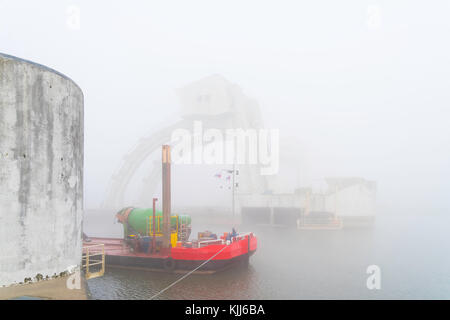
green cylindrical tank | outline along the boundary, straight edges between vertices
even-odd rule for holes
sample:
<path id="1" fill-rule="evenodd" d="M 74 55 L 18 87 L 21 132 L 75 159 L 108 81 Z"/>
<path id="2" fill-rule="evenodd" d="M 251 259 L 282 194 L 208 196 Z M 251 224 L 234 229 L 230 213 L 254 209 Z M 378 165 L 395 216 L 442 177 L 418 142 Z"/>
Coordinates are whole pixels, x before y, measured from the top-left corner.
<path id="1" fill-rule="evenodd" d="M 137 232 L 142 235 L 147 235 L 152 234 L 153 226 L 153 208 L 124 208 L 116 215 L 124 217 L 122 222 L 124 227 L 124 236 L 128 236 L 130 234 L 134 234 Z M 172 214 L 170 219 L 171 225 L 171 230 L 175 231 L 179 225 L 184 224 L 189 226 L 191 222 L 191 217 L 188 215 L 180 215 Z M 163 215 L 161 211 L 156 210 L 155 215 L 155 229 L 156 233 L 161 233 L 163 229 Z M 123 223 L 125 221 L 129 223 Z"/>

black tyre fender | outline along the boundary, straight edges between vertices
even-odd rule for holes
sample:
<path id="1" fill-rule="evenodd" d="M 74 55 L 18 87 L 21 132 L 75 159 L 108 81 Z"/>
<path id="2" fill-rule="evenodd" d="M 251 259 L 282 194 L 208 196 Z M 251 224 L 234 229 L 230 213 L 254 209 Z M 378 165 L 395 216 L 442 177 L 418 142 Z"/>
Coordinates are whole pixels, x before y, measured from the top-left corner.
<path id="1" fill-rule="evenodd" d="M 173 271 L 175 269 L 176 265 L 176 261 L 170 257 L 168 258 L 166 258 L 163 262 L 163 266 L 166 271 Z"/>

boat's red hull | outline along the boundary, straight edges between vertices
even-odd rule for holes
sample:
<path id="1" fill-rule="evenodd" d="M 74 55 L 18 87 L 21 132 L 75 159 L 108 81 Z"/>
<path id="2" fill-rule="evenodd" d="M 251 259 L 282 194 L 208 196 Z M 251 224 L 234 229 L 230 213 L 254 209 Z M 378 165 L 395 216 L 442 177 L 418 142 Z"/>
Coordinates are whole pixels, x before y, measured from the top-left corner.
<path id="1" fill-rule="evenodd" d="M 106 266 L 112 266 L 130 268 L 160 270 L 170 272 L 175 272 L 190 271 L 196 268 L 206 261 L 213 257 L 210 261 L 197 270 L 212 272 L 222 270 L 242 262 L 248 262 L 249 257 L 257 250 L 257 239 L 253 234 L 234 241 L 229 244 L 212 244 L 198 248 L 192 248 L 180 247 L 172 248 L 168 254 L 132 252 L 122 239 L 104 238 L 90 238 L 91 241 L 85 243 L 86 246 L 103 243 L 105 247 L 105 254 Z M 216 254 L 221 250 L 220 254 Z"/>

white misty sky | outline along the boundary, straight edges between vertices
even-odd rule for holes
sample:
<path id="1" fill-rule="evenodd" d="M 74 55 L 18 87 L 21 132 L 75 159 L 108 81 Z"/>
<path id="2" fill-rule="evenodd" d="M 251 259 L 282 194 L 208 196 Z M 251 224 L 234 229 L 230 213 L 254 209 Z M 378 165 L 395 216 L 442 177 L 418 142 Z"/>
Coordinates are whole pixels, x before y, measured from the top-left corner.
<path id="1" fill-rule="evenodd" d="M 316 178 L 331 175 L 361 176 L 378 181 L 380 204 L 405 210 L 450 209 L 447 193 L 450 186 L 450 129 L 450 48 L 448 38 L 450 27 L 450 1 L 260 1 L 60 1 L 42 1 L 0 0 L 0 51 L 49 66 L 71 77 L 83 90 L 85 97 L 85 202 L 87 209 L 101 204 L 111 175 L 118 167 L 122 158 L 141 137 L 150 133 L 152 129 L 176 117 L 179 105 L 174 89 L 216 72 L 242 87 L 245 93 L 259 102 L 266 126 L 280 129 L 281 138 L 295 137 L 299 141 L 311 175 Z M 69 5 L 80 8 L 80 30 L 73 30 L 67 26 Z M 208 199 L 212 203 L 227 204 L 228 196 L 214 191 Z M 380 24 L 374 26 L 371 10 L 374 6 L 380 10 Z M 191 200 L 208 202 L 201 192 L 187 194 Z M 189 185 L 194 174 L 184 173 Z"/>

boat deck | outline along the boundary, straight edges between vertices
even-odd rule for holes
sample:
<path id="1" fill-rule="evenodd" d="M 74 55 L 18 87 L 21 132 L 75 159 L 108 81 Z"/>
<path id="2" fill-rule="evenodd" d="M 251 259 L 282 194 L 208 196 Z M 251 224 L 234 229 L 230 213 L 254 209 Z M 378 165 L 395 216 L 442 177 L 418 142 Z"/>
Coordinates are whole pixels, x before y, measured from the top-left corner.
<path id="1" fill-rule="evenodd" d="M 91 241 L 84 241 L 82 246 L 86 247 L 93 246 L 94 249 L 96 245 L 103 244 L 104 250 L 106 256 L 119 257 L 123 257 L 127 256 L 129 257 L 136 258 L 136 257 L 161 259 L 161 260 L 165 259 L 170 256 L 166 254 L 154 253 L 142 253 L 132 252 L 124 242 L 122 238 L 108 238 L 90 237 L 89 240 Z M 113 267 L 113 268 L 138 270 L 158 272 L 168 272 L 165 270 L 160 268 L 142 267 L 128 265 L 108 264 L 108 268 Z M 198 270 L 193 273 L 198 274 L 212 274 L 217 272 L 219 270 Z M 185 274 L 187 270 L 180 269 L 176 269 L 171 272 L 177 274 Z"/>
<path id="2" fill-rule="evenodd" d="M 100 244 L 104 244 L 105 255 L 114 256 L 127 256 L 164 259 L 170 256 L 166 254 L 154 253 L 145 253 L 135 252 L 131 251 L 129 247 L 124 243 L 123 239 L 119 238 L 104 238 L 90 237 L 91 242 L 84 241 L 83 246 L 87 247 Z"/>

